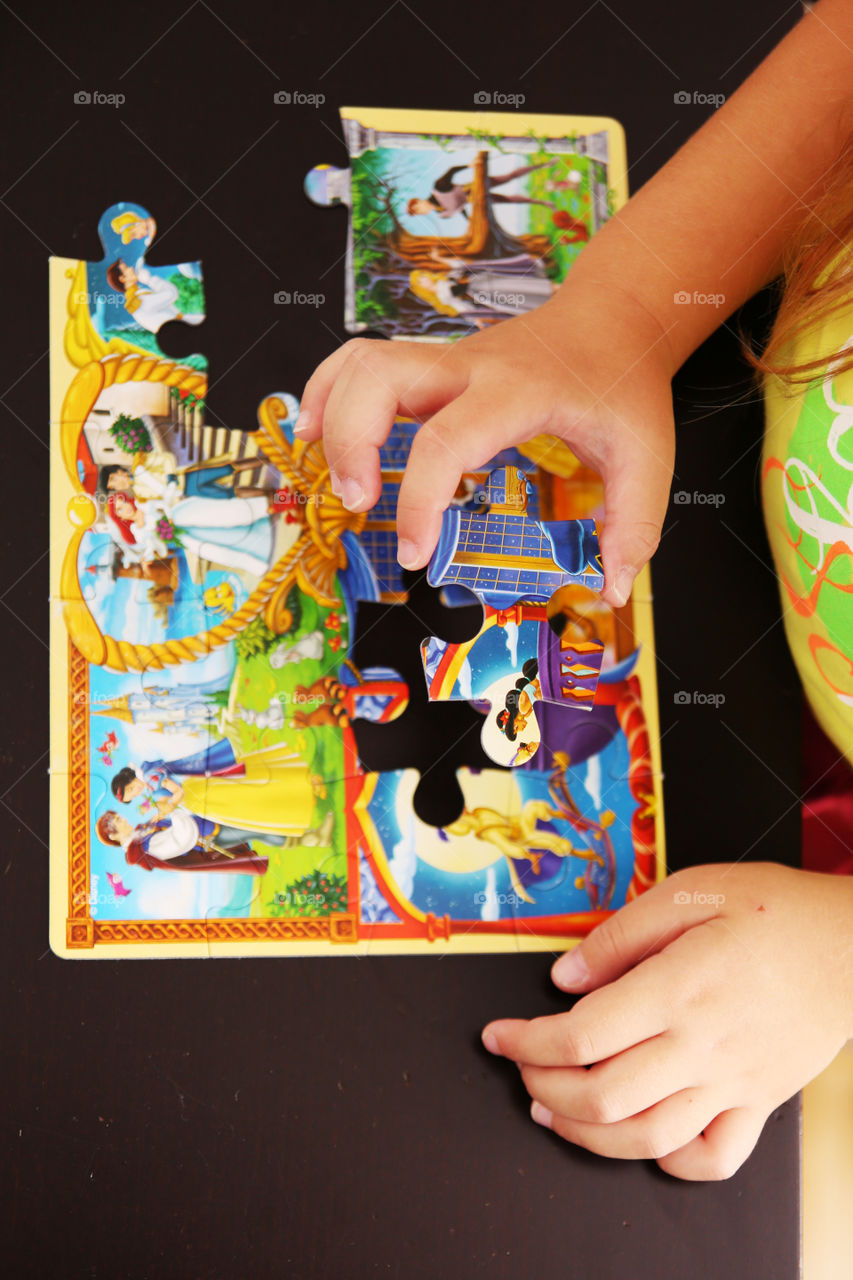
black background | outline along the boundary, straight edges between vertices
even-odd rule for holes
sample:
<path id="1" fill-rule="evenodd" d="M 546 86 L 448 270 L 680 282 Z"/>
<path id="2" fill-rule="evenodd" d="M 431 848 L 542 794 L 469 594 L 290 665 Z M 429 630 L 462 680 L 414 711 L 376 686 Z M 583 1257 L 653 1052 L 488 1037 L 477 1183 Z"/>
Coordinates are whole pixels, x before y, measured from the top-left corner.
<path id="1" fill-rule="evenodd" d="M 209 317 L 196 339 L 211 360 L 210 410 L 228 426 L 253 426 L 255 404 L 273 389 L 300 390 L 312 367 L 342 339 L 344 212 L 314 208 L 302 194 L 303 175 L 315 162 L 345 163 L 336 107 L 358 104 L 468 109 L 477 89 L 526 94 L 525 110 L 613 115 L 624 123 L 635 190 L 706 117 L 708 106 L 675 106 L 675 91 L 731 92 L 798 15 L 783 0 L 566 4 L 305 4 L 239 3 L 15 5 L 22 21 L 3 5 L 7 153 L 3 173 L 3 510 L 0 923 L 3 944 L 0 1250 L 6 1275 L 89 1277 L 397 1276 L 616 1277 L 796 1277 L 798 1261 L 798 1105 L 793 1101 L 771 1118 L 754 1156 L 727 1184 L 679 1184 L 650 1165 L 611 1163 L 571 1149 L 532 1124 L 515 1068 L 487 1058 L 478 1031 L 490 1017 L 555 1012 L 565 1003 L 548 985 L 549 957 L 105 963 L 61 962 L 47 950 L 48 255 L 100 259 L 96 220 L 117 199 L 141 201 L 159 221 L 152 264 L 203 258 Z M 794 863 L 798 857 L 799 693 L 784 643 L 755 486 L 762 417 L 730 326 L 716 335 L 678 377 L 680 432 L 675 490 L 723 493 L 723 506 L 673 505 L 654 570 L 670 866 L 746 856 Z M 277 289 L 326 294 L 318 310 L 273 305 Z M 122 108 L 73 104 L 78 89 L 126 94 Z M 322 107 L 274 105 L 277 89 L 326 94 Z M 723 708 L 674 703 L 677 690 L 725 693 Z M 163 344 L 172 356 L 188 350 L 170 333 Z"/>

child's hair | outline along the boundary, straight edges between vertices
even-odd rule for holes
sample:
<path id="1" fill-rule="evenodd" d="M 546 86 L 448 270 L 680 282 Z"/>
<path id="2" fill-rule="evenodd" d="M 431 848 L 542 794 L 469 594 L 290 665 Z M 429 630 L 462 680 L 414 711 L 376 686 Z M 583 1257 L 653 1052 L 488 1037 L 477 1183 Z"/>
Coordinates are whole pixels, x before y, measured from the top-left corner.
<path id="1" fill-rule="evenodd" d="M 782 295 L 769 341 L 762 354 L 747 346 L 746 357 L 759 373 L 774 375 L 789 383 L 808 382 L 825 371 L 834 351 L 821 352 L 808 360 L 793 360 L 792 354 L 796 341 L 817 328 L 836 313 L 853 304 L 853 272 L 848 254 L 853 251 L 853 140 L 849 140 L 841 157 L 836 163 L 823 193 L 792 237 L 785 254 Z M 853 366 L 852 347 L 833 363 L 836 374 Z"/>

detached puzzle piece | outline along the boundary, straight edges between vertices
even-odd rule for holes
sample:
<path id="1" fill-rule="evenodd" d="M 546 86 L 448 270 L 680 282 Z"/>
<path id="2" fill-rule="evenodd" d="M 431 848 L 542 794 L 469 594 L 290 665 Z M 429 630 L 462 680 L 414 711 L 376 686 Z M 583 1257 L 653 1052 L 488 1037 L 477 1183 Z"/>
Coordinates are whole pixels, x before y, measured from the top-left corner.
<path id="1" fill-rule="evenodd" d="M 355 334 L 371 328 L 390 337 L 448 341 L 534 309 L 550 297 L 587 241 L 626 198 L 624 136 L 617 122 L 600 118 L 537 116 L 514 112 L 439 112 L 342 107 L 341 116 L 350 169 L 321 164 L 310 170 L 303 185 L 310 201 L 324 207 L 342 205 L 349 209 L 345 279 L 345 326 Z"/>
<path id="2" fill-rule="evenodd" d="M 435 587 L 451 583 L 470 589 L 484 604 L 484 624 L 474 639 L 452 645 L 432 636 L 421 645 L 430 699 L 463 699 L 491 706 L 481 734 L 484 751 L 497 763 L 516 766 L 534 757 L 542 737 L 534 704 L 544 701 L 588 710 L 593 704 L 605 647 L 578 605 L 604 584 L 597 536 L 593 520 L 541 522 L 527 515 L 529 483 L 517 467 L 504 467 L 490 475 L 481 511 L 448 510 L 444 515 L 439 542 L 428 568 L 427 579 Z"/>
<path id="3" fill-rule="evenodd" d="M 146 254 L 156 234 L 156 223 L 146 208 L 136 203 L 119 202 L 107 209 L 100 219 L 98 229 L 104 252 L 103 261 L 86 263 L 86 290 L 74 300 L 78 306 L 86 305 L 90 323 L 108 350 L 122 341 L 164 357 L 155 335 L 166 322 L 176 321 L 195 326 L 205 320 L 205 304 L 201 265 L 198 261 L 151 267 L 146 261 Z M 186 358 L 197 368 L 206 368 L 205 357 L 197 355 Z"/>
<path id="4" fill-rule="evenodd" d="M 598 539 L 594 520 L 542 521 L 531 518 L 527 510 L 532 488 L 523 472 L 517 467 L 503 467 L 490 474 L 481 510 L 448 509 L 444 514 L 438 543 L 428 566 L 427 579 L 433 587 L 453 583 L 469 588 L 486 606 L 505 607 L 521 599 L 547 603 L 557 588 L 573 582 L 600 591 L 604 582 Z"/>

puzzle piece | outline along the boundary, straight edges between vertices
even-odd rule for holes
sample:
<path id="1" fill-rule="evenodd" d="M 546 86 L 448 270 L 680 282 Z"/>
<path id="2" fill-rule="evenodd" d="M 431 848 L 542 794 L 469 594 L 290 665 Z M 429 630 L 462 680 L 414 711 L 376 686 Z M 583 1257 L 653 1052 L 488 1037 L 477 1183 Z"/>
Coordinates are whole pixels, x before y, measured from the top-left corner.
<path id="1" fill-rule="evenodd" d="M 467 587 L 487 605 L 504 609 L 522 599 L 546 604 L 558 588 L 572 582 L 600 591 L 604 581 L 597 534 L 594 520 L 542 521 L 531 517 L 527 510 L 532 488 L 524 473 L 518 467 L 503 467 L 491 473 L 485 493 L 484 511 L 449 509 L 444 513 L 438 543 L 427 568 L 427 580 L 435 586 L 453 583 Z"/>
<path id="2" fill-rule="evenodd" d="M 534 703 L 545 700 L 582 708 L 592 707 L 605 647 L 588 615 L 592 588 L 604 585 L 594 521 L 545 522 L 531 518 L 526 510 L 532 487 L 517 467 L 504 467 L 489 475 L 482 511 L 446 511 L 438 544 L 428 568 L 427 578 L 434 586 L 454 582 L 474 592 L 485 604 L 481 632 L 464 644 L 449 644 L 433 637 L 423 643 L 422 654 L 431 699 L 467 699 L 496 708 L 483 725 L 483 748 L 496 763 L 517 765 L 533 757 L 541 739 Z"/>
<path id="3" fill-rule="evenodd" d="M 341 205 L 349 210 L 345 274 L 345 325 L 350 332 L 377 331 L 391 337 L 447 341 L 534 309 L 550 297 L 586 242 L 626 198 L 623 130 L 614 121 L 579 117 L 542 117 L 514 113 L 393 111 L 367 108 L 342 108 L 341 119 L 351 168 L 317 165 L 305 177 L 305 193 L 313 203 L 326 207 Z"/>
<path id="4" fill-rule="evenodd" d="M 98 232 L 105 253 L 101 263 L 86 263 L 86 296 L 77 300 L 80 307 L 87 305 L 90 324 L 104 343 L 125 343 L 165 357 L 156 336 L 164 325 L 175 321 L 195 327 L 206 318 L 201 262 L 187 262 L 165 266 L 150 266 L 145 258 L 156 233 L 156 223 L 148 211 L 139 204 L 120 202 L 107 209 L 99 221 Z M 204 357 L 189 357 L 198 368 L 207 367 Z"/>

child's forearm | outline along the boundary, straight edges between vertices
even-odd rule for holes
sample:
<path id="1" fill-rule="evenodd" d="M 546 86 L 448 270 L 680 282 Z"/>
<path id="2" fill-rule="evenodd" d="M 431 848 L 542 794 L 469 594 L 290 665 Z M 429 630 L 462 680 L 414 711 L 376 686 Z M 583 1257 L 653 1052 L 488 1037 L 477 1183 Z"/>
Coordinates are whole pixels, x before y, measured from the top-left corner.
<path id="1" fill-rule="evenodd" d="M 786 241 L 825 189 L 833 167 L 842 155 L 853 125 L 853 0 L 820 0 L 816 11 L 807 14 L 738 91 L 588 244 L 569 275 L 568 286 L 587 282 L 626 291 L 653 316 L 665 334 L 674 371 L 726 316 L 780 272 Z M 565 288 L 564 303 L 569 306 L 573 288 Z M 561 289 L 551 306 L 561 306 Z"/>

